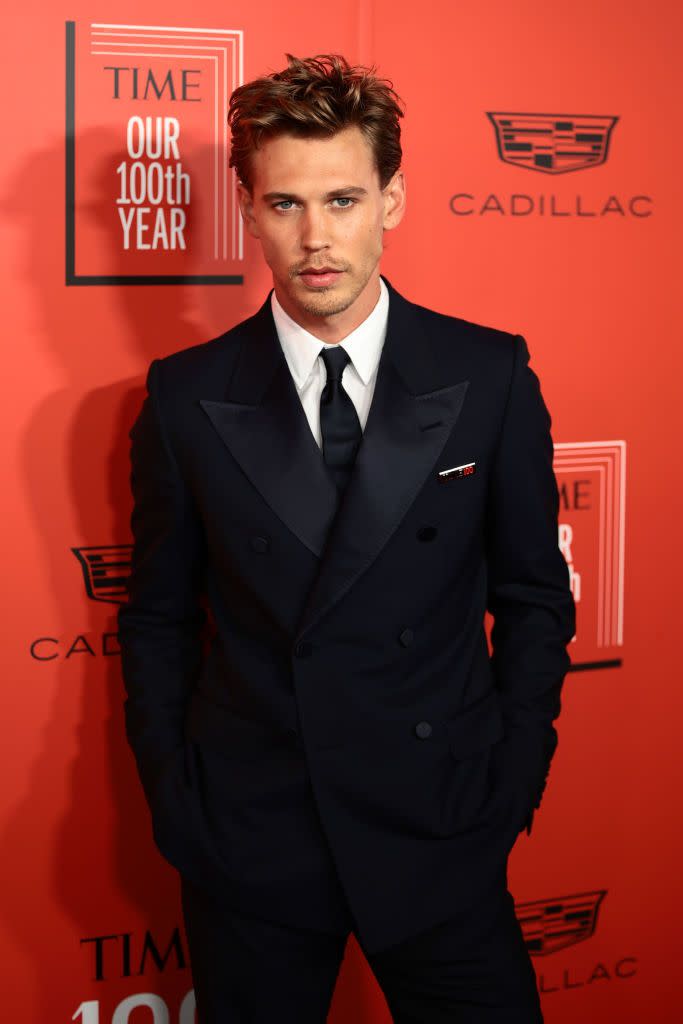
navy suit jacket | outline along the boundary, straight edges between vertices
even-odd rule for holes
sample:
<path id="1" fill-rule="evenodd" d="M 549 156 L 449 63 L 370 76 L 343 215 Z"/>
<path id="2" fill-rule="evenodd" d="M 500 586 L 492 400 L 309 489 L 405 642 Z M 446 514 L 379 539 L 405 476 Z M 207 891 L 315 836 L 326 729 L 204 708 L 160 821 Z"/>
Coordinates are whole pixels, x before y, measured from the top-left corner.
<path id="1" fill-rule="evenodd" d="M 268 299 L 257 313 L 218 338 L 151 362 L 144 403 L 131 432 L 134 554 L 128 601 L 119 613 L 127 731 L 150 808 L 157 845 L 183 876 L 224 899 L 263 915 L 321 928 L 345 928 L 340 893 L 369 951 L 397 942 L 470 905 L 503 868 L 519 831 L 530 830 L 557 742 L 555 725 L 575 620 L 567 566 L 558 546 L 558 500 L 549 417 L 523 338 L 427 310 L 406 300 L 388 283 L 391 309 L 373 399 L 350 481 L 341 501 L 307 421 L 277 337 Z M 494 618 L 491 656 L 483 625 L 487 608 Z M 441 471 L 472 464 L 474 471 L 442 477 Z"/>

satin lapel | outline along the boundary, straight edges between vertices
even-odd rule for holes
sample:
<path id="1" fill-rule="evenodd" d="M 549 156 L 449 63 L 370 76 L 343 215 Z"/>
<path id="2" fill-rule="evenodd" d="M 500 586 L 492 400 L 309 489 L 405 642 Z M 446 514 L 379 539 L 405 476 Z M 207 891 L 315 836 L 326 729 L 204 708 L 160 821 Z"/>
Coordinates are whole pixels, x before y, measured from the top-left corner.
<path id="1" fill-rule="evenodd" d="M 299 636 L 331 609 L 370 566 L 400 523 L 433 468 L 460 413 L 469 381 L 464 379 L 444 386 L 443 373 L 417 310 L 390 287 L 390 308 L 387 335 L 382 351 L 372 403 L 352 473 L 325 547 L 317 576 L 309 593 L 299 624 Z M 317 497 L 319 516 L 322 503 Z"/>
<path id="2" fill-rule="evenodd" d="M 229 385 L 225 401 L 200 400 L 201 405 L 221 438 L 248 478 L 275 513 L 309 550 L 320 557 L 337 509 L 337 491 L 309 425 L 277 336 L 268 298 L 256 315 L 244 324 L 245 337 L 237 366 Z"/>

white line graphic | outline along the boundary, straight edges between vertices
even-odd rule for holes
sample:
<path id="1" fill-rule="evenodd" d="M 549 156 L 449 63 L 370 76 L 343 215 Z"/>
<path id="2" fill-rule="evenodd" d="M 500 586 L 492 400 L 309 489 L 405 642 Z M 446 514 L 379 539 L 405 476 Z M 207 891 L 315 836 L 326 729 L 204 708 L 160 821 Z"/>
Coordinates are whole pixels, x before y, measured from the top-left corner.
<path id="1" fill-rule="evenodd" d="M 599 481 L 598 546 L 597 643 L 599 647 L 623 644 L 624 565 L 625 541 L 626 441 L 618 441 L 555 443 L 554 468 L 556 475 L 585 471 L 597 472 Z"/>
<path id="2" fill-rule="evenodd" d="M 228 259 L 228 215 L 230 211 L 232 220 L 231 243 L 231 258 L 241 260 L 243 256 L 243 239 L 241 218 L 237 208 L 237 178 L 229 169 L 227 112 L 228 90 L 228 65 L 230 61 L 230 91 L 242 83 L 243 71 L 243 32 L 239 30 L 181 28 L 165 26 L 118 25 L 94 22 L 91 26 L 92 54 L 111 56 L 168 57 L 212 61 L 214 73 L 214 102 L 213 119 L 214 151 L 213 170 L 214 236 L 213 259 Z M 200 41 L 214 44 L 208 46 L 196 45 Z M 222 95 L 219 101 L 219 82 L 222 87 Z M 119 30 L 134 30 L 128 33 Z M 174 42 L 161 42 L 170 39 Z M 223 122 L 221 130 L 220 115 Z"/>

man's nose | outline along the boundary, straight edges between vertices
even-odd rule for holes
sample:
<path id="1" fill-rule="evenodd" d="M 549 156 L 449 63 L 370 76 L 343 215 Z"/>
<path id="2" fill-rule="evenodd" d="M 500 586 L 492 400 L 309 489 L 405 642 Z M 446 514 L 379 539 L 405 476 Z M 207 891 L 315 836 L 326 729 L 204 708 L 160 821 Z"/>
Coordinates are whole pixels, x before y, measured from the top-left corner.
<path id="1" fill-rule="evenodd" d="M 305 210 L 300 222 L 301 230 L 300 240 L 302 248 L 311 251 L 326 248 L 330 243 L 327 222 L 324 211 L 312 208 Z"/>

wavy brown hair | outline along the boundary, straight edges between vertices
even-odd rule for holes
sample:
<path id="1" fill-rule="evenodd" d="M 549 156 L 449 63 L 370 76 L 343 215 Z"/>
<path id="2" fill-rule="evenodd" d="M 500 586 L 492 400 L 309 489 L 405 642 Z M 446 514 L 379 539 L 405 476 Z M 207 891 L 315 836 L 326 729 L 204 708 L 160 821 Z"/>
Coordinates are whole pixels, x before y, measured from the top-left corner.
<path id="1" fill-rule="evenodd" d="M 228 119 L 232 135 L 230 166 L 234 167 L 240 180 L 251 193 L 252 187 L 250 159 L 252 154 L 265 140 L 281 134 L 290 134 L 302 137 L 325 137 L 351 126 L 357 126 L 371 145 L 382 190 L 400 166 L 402 156 L 399 118 L 403 116 L 400 98 L 389 81 L 377 77 L 375 67 L 351 66 L 343 56 L 333 54 L 300 59 L 286 53 L 288 67 L 282 71 L 256 79 L 237 88 L 231 95 Z"/>

